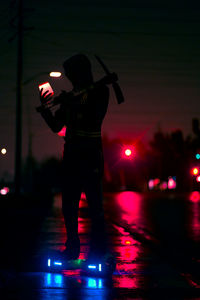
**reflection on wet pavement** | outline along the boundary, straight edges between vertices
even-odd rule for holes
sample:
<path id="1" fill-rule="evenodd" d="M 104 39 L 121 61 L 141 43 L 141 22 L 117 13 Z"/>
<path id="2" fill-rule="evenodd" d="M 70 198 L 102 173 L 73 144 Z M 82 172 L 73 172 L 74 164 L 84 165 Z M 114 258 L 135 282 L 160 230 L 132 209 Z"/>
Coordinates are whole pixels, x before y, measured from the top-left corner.
<path id="1" fill-rule="evenodd" d="M 125 192 L 117 193 L 115 199 L 115 205 L 119 205 L 120 216 L 121 220 L 123 220 L 129 225 L 133 224 L 134 223 L 139 226 L 142 225 L 143 218 L 142 213 L 141 207 L 143 198 L 142 198 L 141 194 L 135 192 L 127 191 Z"/>
<path id="2" fill-rule="evenodd" d="M 189 217 L 189 232 L 190 238 L 196 241 L 200 241 L 200 193 L 197 191 L 195 191 L 191 193 L 189 198 L 190 202 Z"/>
<path id="3" fill-rule="evenodd" d="M 43 274 L 44 278 L 43 279 L 41 288 L 68 288 L 74 286 L 84 289 L 91 289 L 100 290 L 108 287 L 133 289 L 138 287 L 138 277 L 141 272 L 141 263 L 136 262 L 142 255 L 143 250 L 140 242 L 136 241 L 131 235 L 131 234 L 122 227 L 109 224 L 108 231 L 110 235 L 110 242 L 112 250 L 116 257 L 117 262 L 116 269 L 112 277 L 112 285 L 109 280 L 104 278 L 92 278 L 85 276 L 81 273 L 81 269 L 73 270 L 63 270 L 60 274 L 48 273 Z M 41 232 L 40 243 L 39 245 L 41 254 L 44 254 L 50 248 L 54 250 L 63 250 L 66 236 L 63 217 L 61 211 L 61 200 L 59 195 L 55 199 L 55 203 L 54 208 L 50 216 L 46 219 Z M 121 218 L 131 224 L 135 221 L 139 222 L 140 218 L 140 210 L 141 198 L 139 194 L 130 192 L 128 193 L 120 193 L 117 198 L 116 208 L 119 204 L 119 209 L 121 212 Z M 83 197 L 80 202 L 79 227 L 79 233 L 81 244 L 81 248 L 80 259 L 86 259 L 89 251 L 89 242 L 90 222 L 87 213 L 87 203 L 85 198 Z M 128 202 L 124 200 L 128 198 Z M 43 294 L 43 299 L 45 299 Z"/>
<path id="4" fill-rule="evenodd" d="M 175 264 L 170 262 L 170 258 L 165 256 L 168 250 L 163 255 L 157 249 L 158 233 L 163 231 L 174 238 L 181 229 L 180 236 L 186 236 L 182 232 L 186 231 L 188 236 L 195 241 L 199 241 L 200 235 L 200 198 L 198 193 L 190 194 L 188 198 L 175 204 L 176 199 L 172 197 L 168 200 L 164 199 L 156 199 L 152 206 L 152 200 L 141 194 L 133 192 L 122 192 L 120 193 L 105 195 L 105 209 L 108 233 L 110 238 L 109 241 L 112 251 L 115 255 L 117 264 L 116 269 L 111 278 L 86 276 L 81 269 L 69 270 L 64 270 L 59 273 L 41 272 L 39 271 L 34 273 L 30 272 L 21 273 L 17 280 L 13 281 L 13 289 L 19 288 L 20 284 L 26 287 L 30 290 L 35 289 L 36 295 L 34 299 L 44 300 L 51 299 L 91 299 L 94 297 L 97 299 L 122 299 L 124 294 L 125 299 L 131 299 L 130 295 L 134 291 L 142 291 L 160 288 L 167 289 L 173 287 L 183 290 L 191 287 L 191 283 L 179 268 Z M 50 214 L 46 219 L 41 230 L 37 255 L 43 256 L 49 249 L 58 250 L 63 250 L 66 236 L 63 217 L 61 211 L 61 198 L 59 194 L 55 199 L 54 207 Z M 81 244 L 81 250 L 80 259 L 87 259 L 89 248 L 89 242 L 90 222 L 87 209 L 87 202 L 83 194 L 83 196 L 80 202 L 79 225 L 79 232 Z M 165 211 L 169 212 L 173 206 L 178 214 L 173 212 L 170 216 L 165 216 Z M 156 221 L 160 221 L 160 229 L 154 232 L 151 229 L 155 227 Z M 170 209 L 164 210 L 167 206 L 170 201 Z M 157 216 L 158 220 L 153 220 L 152 216 Z M 172 223 L 165 224 L 169 218 Z M 172 217 L 180 218 L 180 220 L 173 220 Z M 178 224 L 178 228 L 173 228 L 174 224 Z M 161 299 L 176 299 L 176 298 L 162 298 Z M 181 222 L 187 223 L 183 227 Z M 126 291 L 130 291 L 127 297 Z M 24 295 L 19 299 L 25 299 Z M 182 209 L 183 201 L 185 206 Z M 156 211 L 159 215 L 155 215 Z"/>

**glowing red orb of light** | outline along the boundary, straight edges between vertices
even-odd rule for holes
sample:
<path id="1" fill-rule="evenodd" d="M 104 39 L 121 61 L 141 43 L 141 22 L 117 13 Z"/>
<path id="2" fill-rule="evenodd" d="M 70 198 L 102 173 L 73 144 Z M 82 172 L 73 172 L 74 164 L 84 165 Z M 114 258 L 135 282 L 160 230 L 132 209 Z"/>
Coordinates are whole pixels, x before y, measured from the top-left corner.
<path id="1" fill-rule="evenodd" d="M 125 155 L 128 157 L 130 157 L 132 153 L 131 149 L 126 149 L 125 151 Z"/>
<path id="2" fill-rule="evenodd" d="M 133 147 L 129 146 L 124 146 L 122 150 L 122 157 L 126 159 L 132 159 L 134 154 L 134 150 Z"/>

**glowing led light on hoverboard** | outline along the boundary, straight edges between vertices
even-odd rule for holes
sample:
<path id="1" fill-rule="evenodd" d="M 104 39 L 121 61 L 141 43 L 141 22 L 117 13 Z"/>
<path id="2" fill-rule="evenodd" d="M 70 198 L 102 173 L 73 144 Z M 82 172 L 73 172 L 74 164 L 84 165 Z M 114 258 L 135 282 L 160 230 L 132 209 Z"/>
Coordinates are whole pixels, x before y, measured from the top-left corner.
<path id="1" fill-rule="evenodd" d="M 54 265 L 57 265 L 62 266 L 62 263 L 60 262 L 56 262 L 55 260 Z"/>
<path id="2" fill-rule="evenodd" d="M 97 266 L 95 265 L 88 265 L 88 268 L 91 269 L 97 269 Z M 98 271 L 101 272 L 102 270 L 102 264 L 98 264 Z"/>
<path id="3" fill-rule="evenodd" d="M 48 259 L 48 267 L 52 266 L 51 265 L 51 259 Z"/>
<path id="4" fill-rule="evenodd" d="M 94 270 L 98 269 L 99 272 L 102 272 L 102 264 L 98 264 L 98 268 L 97 265 L 88 265 L 88 269 L 92 269 Z M 62 262 L 56 261 L 55 262 L 54 260 L 53 265 L 57 266 L 61 266 L 63 265 Z M 52 264 L 51 259 L 48 259 L 47 265 L 49 266 L 47 267 L 51 267 Z"/>
<path id="5" fill-rule="evenodd" d="M 94 265 L 88 265 L 88 268 L 91 269 L 96 269 L 96 266 Z"/>
<path id="6" fill-rule="evenodd" d="M 53 265 L 58 266 L 62 266 L 62 262 L 56 261 L 55 262 L 54 260 Z M 47 262 L 48 267 L 51 267 L 52 263 L 51 264 L 51 259 L 48 259 L 48 264 Z"/>

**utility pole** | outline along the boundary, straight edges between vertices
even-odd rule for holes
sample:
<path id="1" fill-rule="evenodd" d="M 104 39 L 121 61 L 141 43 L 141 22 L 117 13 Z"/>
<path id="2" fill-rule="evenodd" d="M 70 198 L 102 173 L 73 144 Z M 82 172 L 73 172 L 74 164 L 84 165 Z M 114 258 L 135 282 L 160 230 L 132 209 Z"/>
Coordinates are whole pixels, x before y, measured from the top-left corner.
<path id="1" fill-rule="evenodd" d="M 23 0 L 18 0 L 18 16 L 17 37 L 17 78 L 16 83 L 17 87 L 16 96 L 16 134 L 15 155 L 15 196 L 18 197 L 20 196 L 21 180 L 21 172 L 22 140 L 22 87 L 23 65 Z"/>

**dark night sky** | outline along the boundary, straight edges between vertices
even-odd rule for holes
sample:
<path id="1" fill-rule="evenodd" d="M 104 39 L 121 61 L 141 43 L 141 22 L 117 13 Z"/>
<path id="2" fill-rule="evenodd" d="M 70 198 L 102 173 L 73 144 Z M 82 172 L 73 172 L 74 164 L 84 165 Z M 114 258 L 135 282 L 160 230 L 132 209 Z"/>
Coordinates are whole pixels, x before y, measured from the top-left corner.
<path id="1" fill-rule="evenodd" d="M 159 127 L 166 133 L 178 128 L 182 129 L 185 136 L 191 133 L 191 122 L 194 117 L 199 118 L 200 108 L 199 94 L 200 90 L 200 8 L 186 2 L 109 0 L 105 1 L 78 0 L 66 1 L 29 0 L 24 2 L 26 10 L 24 22 L 26 27 L 35 27 L 30 31 L 26 31 L 24 38 L 24 81 L 36 77 L 23 87 L 23 157 L 26 157 L 28 149 L 28 137 L 32 135 L 32 148 L 34 156 L 39 159 L 52 155 L 61 156 L 63 143 L 61 138 L 51 132 L 39 115 L 35 112 L 35 108 L 39 103 L 37 87 L 38 83 L 48 80 L 57 94 L 62 89 L 70 90 L 71 86 L 66 78 L 56 79 L 50 79 L 45 75 L 38 75 L 39 73 L 50 70 L 62 70 L 62 62 L 68 57 L 77 52 L 82 52 L 88 55 L 92 62 L 95 79 L 99 79 L 105 74 L 94 58 L 94 54 L 98 54 L 109 67 L 111 71 L 117 71 L 126 100 L 124 104 L 117 106 L 112 89 L 109 108 L 103 127 L 103 134 L 111 138 L 118 137 L 127 137 L 133 140 L 140 138 L 144 143 L 151 139 L 152 135 Z M 7 41 L 15 34 L 16 30 L 8 24 L 16 14 L 16 1 L 2 1 L 0 16 L 1 57 L 0 118 L 0 147 L 6 146 L 8 153 L 5 157 L 1 156 L 0 167 L 0 177 L 5 170 L 13 173 L 14 163 L 15 133 L 15 93 L 16 71 L 16 38 L 11 42 Z M 157 4 L 162 2 L 162 6 Z"/>

